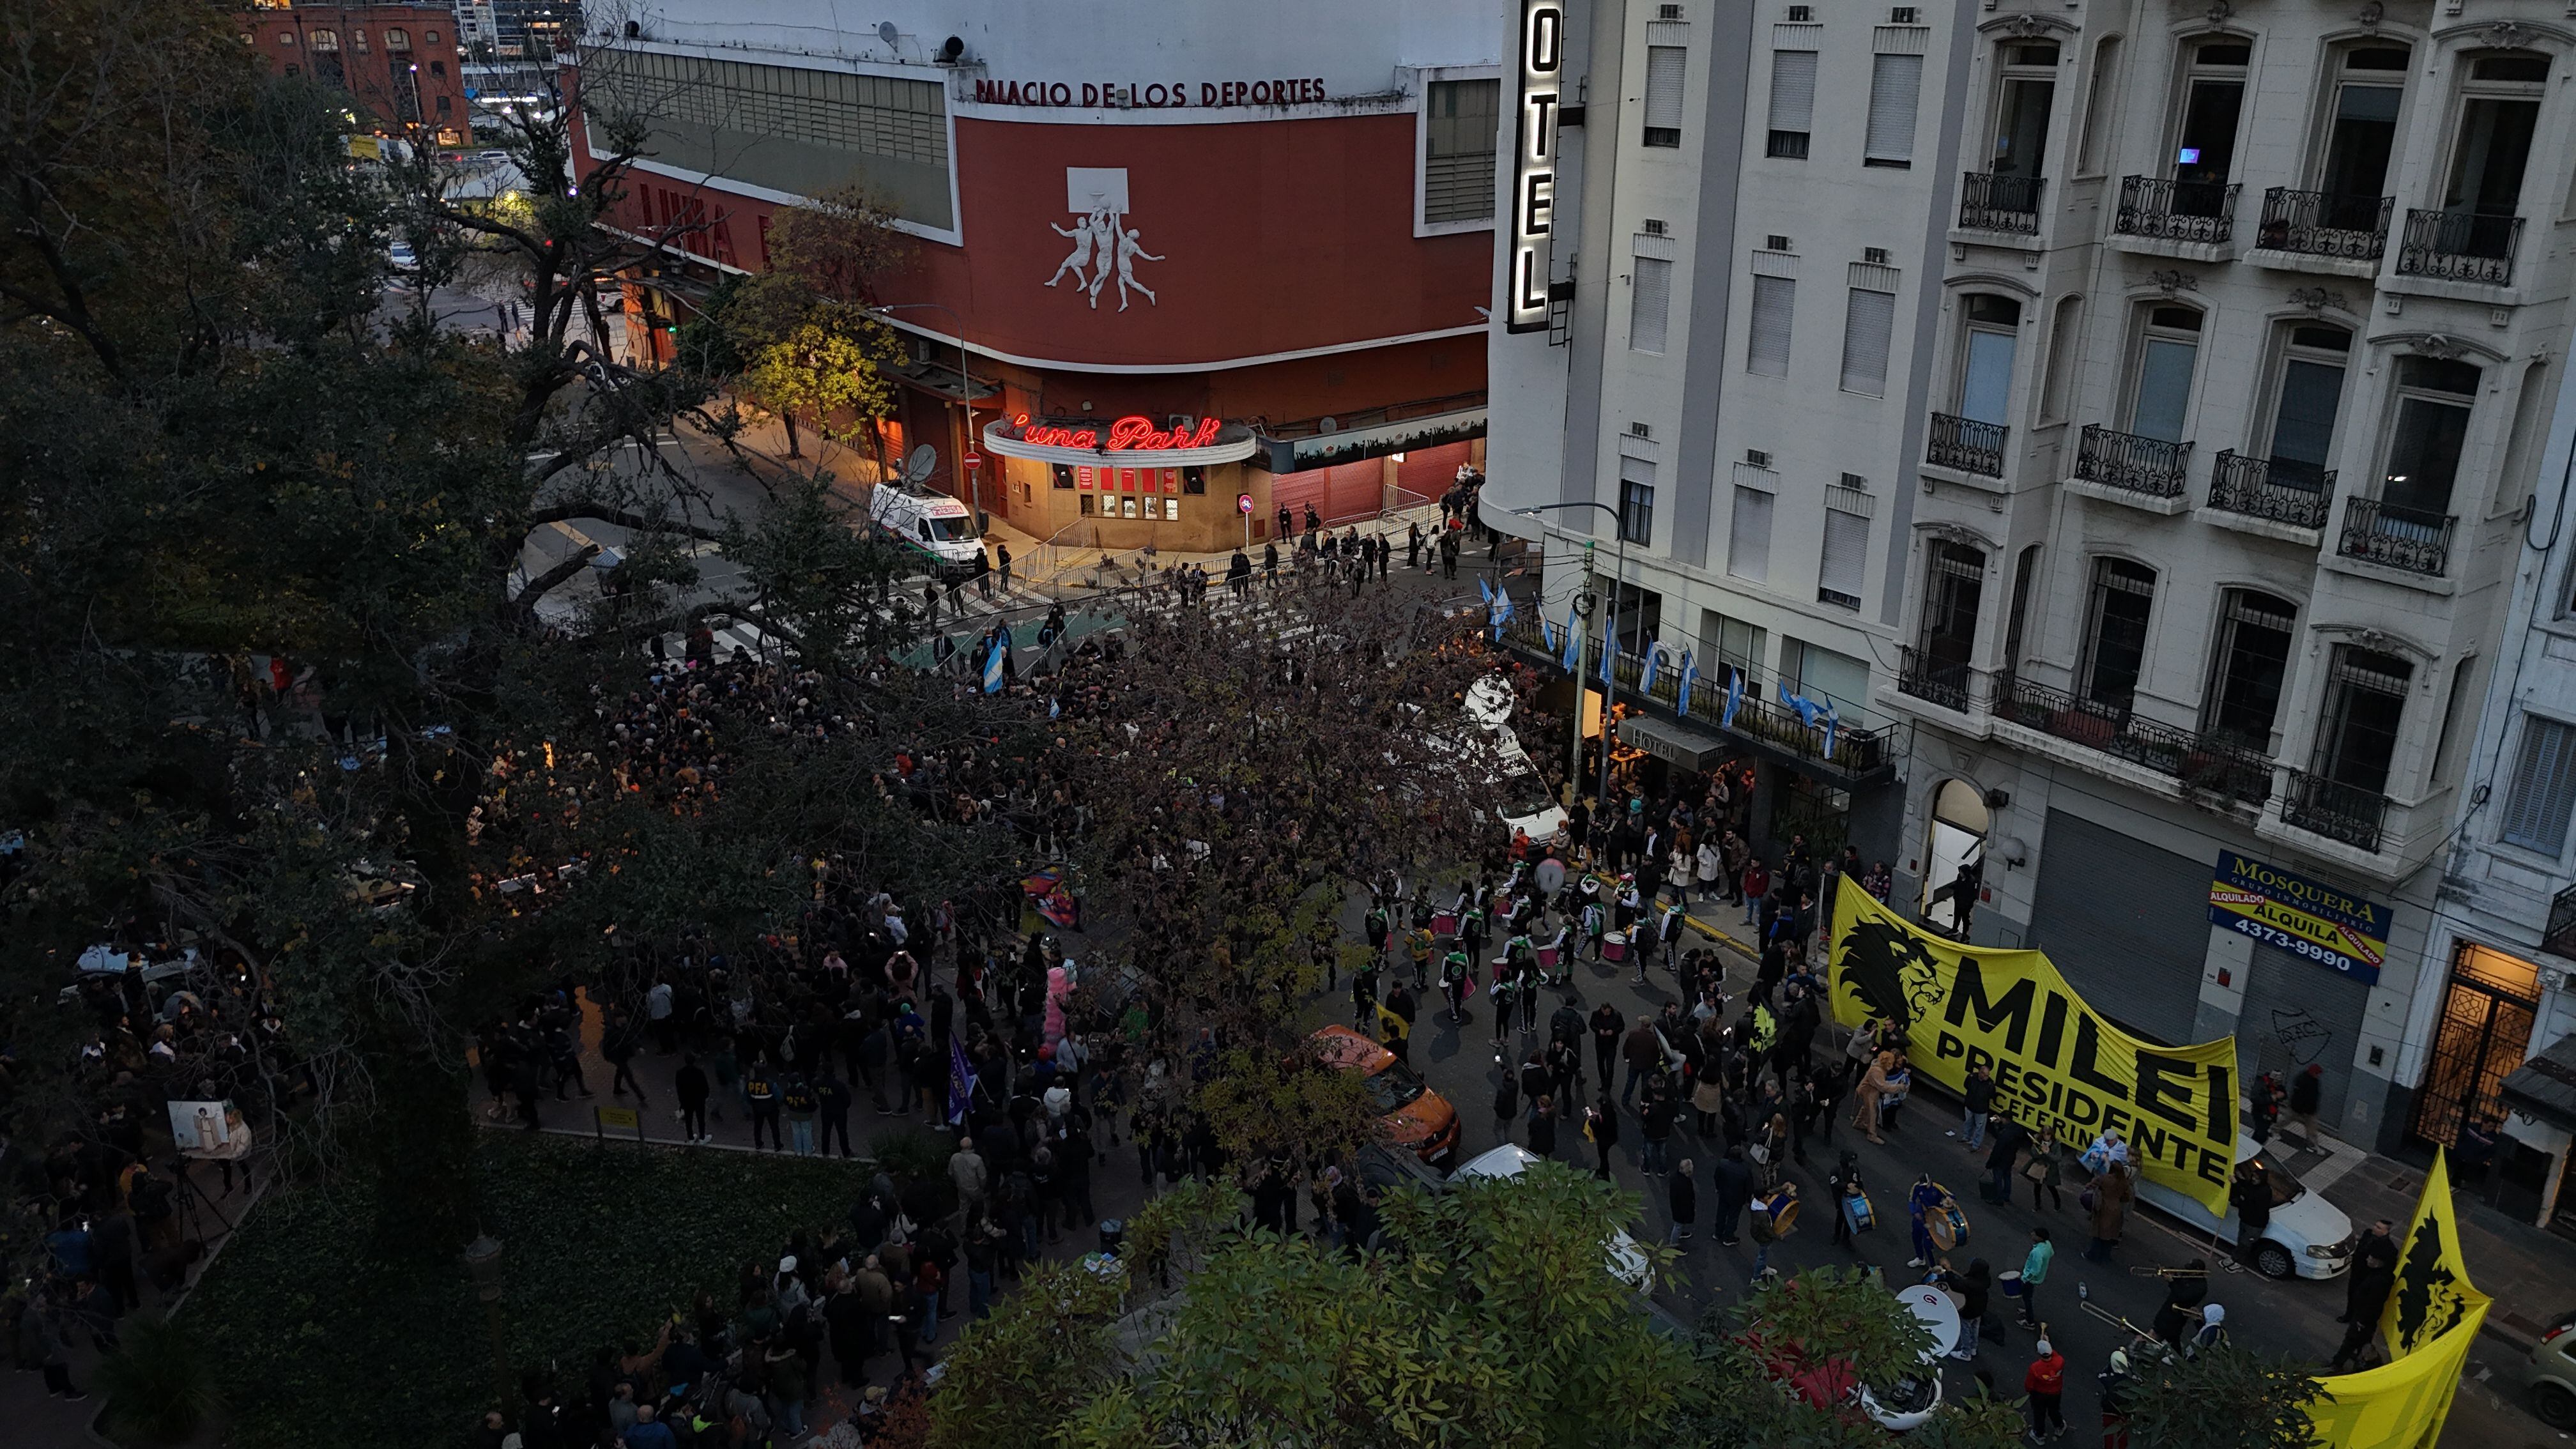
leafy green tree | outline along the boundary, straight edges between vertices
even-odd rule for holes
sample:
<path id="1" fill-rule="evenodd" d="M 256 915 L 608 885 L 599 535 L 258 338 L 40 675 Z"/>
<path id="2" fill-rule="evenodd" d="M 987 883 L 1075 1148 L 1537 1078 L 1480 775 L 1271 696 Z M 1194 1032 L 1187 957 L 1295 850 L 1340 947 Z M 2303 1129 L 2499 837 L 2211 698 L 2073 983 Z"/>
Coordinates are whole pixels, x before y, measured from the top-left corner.
<path id="1" fill-rule="evenodd" d="M 1888 1432 L 1865 1412 L 1858 1398 L 1863 1386 L 1885 1386 L 1921 1372 L 1935 1341 L 1931 1332 L 1875 1275 L 1860 1269 L 1817 1267 L 1789 1279 L 1772 1280 L 1728 1311 L 1712 1315 L 1701 1331 L 1712 1362 L 1711 1390 L 1694 1410 L 1694 1433 L 1711 1441 L 1838 1449 L 1885 1445 Z M 2005 1449 L 2019 1440 L 2023 1424 L 2018 1412 L 2004 1403 L 1981 1397 L 1947 1401 L 1908 1438 L 1953 1449 Z"/>
<path id="2" fill-rule="evenodd" d="M 1610 1266 L 1611 1225 L 1634 1212 L 1634 1200 L 1573 1169 L 1546 1163 L 1518 1180 L 1463 1180 L 1434 1198 L 1406 1189 L 1382 1205 L 1389 1248 L 1354 1258 L 1304 1239 L 1230 1233 L 1215 1242 L 1177 1294 L 1109 1326 L 1067 1311 L 1077 1300 L 1059 1291 L 1025 1293 L 968 1331 L 952 1355 L 947 1387 L 931 1400 L 934 1445 L 1004 1442 L 1064 1444 L 1069 1449 L 1226 1443 L 1316 1446 L 1658 1444 L 1701 1381 L 1688 1343 L 1656 1331 Z M 985 1373 L 1011 1374 L 1019 1389 L 987 1386 Z M 1129 1254 L 1143 1288 L 1146 1254 Z M 1646 1250 L 1659 1269 L 1671 1261 L 1661 1250 Z M 957 1367 L 969 1355 L 982 1374 Z"/>
<path id="3" fill-rule="evenodd" d="M 2307 1449 L 2314 1439 L 2314 1423 L 2306 1408 L 2323 1391 L 2309 1368 L 2227 1343 L 2186 1358 L 2143 1354 L 2133 1368 L 2135 1380 L 2129 1424 L 2133 1442 L 2161 1449 Z"/>
<path id="4" fill-rule="evenodd" d="M 810 416 L 817 434 L 826 440 L 861 428 L 890 411 L 893 388 L 879 370 L 899 357 L 887 328 L 863 314 L 836 304 L 823 304 L 765 340 L 755 342 L 740 379 L 747 393 L 781 418 L 787 432 L 790 458 L 801 456 L 796 420 L 800 414 Z"/>

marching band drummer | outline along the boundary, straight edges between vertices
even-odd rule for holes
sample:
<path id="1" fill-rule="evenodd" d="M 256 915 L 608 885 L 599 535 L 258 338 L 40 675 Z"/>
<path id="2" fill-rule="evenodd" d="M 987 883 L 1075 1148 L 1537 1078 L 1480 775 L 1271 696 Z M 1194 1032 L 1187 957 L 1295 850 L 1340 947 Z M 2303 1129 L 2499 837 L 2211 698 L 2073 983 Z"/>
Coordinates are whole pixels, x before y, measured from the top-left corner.
<path id="1" fill-rule="evenodd" d="M 1932 1236 L 1928 1219 L 1931 1214 L 1941 1211 L 1949 1195 L 1934 1182 L 1928 1172 L 1920 1175 L 1908 1195 L 1908 1204 L 1914 1256 L 1906 1265 L 1911 1268 L 1929 1267 L 1938 1255 Z"/>

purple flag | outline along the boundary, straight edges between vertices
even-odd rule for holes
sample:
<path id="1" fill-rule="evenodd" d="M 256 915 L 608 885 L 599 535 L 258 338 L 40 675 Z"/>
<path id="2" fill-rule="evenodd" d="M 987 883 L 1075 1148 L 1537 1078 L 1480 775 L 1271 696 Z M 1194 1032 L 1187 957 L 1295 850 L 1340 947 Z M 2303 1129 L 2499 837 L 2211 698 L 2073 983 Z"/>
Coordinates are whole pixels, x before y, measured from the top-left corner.
<path id="1" fill-rule="evenodd" d="M 963 1122 L 976 1080 L 963 1049 L 961 1035 L 952 1034 L 949 1070 L 949 1087 L 947 1120 L 952 1127 Z"/>

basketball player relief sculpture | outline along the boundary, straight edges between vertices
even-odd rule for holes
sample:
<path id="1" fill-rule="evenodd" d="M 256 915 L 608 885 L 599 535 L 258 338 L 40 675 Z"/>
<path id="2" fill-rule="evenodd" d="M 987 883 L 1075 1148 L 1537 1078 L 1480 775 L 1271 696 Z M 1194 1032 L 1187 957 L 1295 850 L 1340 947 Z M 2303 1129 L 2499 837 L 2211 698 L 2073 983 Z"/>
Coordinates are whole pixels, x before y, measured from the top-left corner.
<path id="1" fill-rule="evenodd" d="M 1159 306 L 1157 294 L 1134 276 L 1136 262 L 1160 262 L 1165 258 L 1144 251 L 1140 231 L 1125 224 L 1128 214 L 1127 175 L 1126 168 L 1067 168 L 1068 209 L 1077 219 L 1072 226 L 1049 222 L 1050 229 L 1072 242 L 1071 248 L 1044 286 L 1056 287 L 1069 276 L 1096 311 L 1104 289 L 1114 281 L 1119 299 L 1117 311 L 1126 311 L 1131 304 L 1130 291 Z"/>

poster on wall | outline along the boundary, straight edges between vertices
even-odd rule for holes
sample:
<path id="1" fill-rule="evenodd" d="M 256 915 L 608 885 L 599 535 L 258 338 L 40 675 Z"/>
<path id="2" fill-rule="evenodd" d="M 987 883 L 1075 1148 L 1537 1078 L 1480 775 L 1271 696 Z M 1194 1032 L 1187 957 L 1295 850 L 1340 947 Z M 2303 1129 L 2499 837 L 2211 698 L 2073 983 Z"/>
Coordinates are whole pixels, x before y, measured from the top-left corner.
<path id="1" fill-rule="evenodd" d="M 1852 1027 L 1873 1020 L 1897 1025 L 1913 1070 L 1957 1094 L 1973 1064 L 1984 1063 L 1995 1081 L 1994 1111 L 2033 1129 L 2053 1121 L 2062 1141 L 2078 1152 L 2107 1129 L 2117 1130 L 2129 1146 L 2133 1169 L 2224 1214 L 2237 1137 L 2236 1045 L 2232 1037 L 2184 1047 L 2162 1047 L 2130 1035 L 2093 1011 L 2042 952 L 1963 946 L 1909 924 L 1845 877 L 1834 905 L 1830 998 L 1835 1020 Z"/>
<path id="2" fill-rule="evenodd" d="M 2228 850 L 2217 859 L 2208 901 L 2210 922 L 2374 986 L 2386 954 L 2391 912 L 2387 905 L 2360 898 L 2304 875 Z"/>

